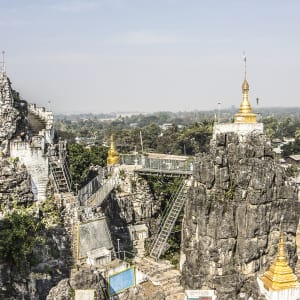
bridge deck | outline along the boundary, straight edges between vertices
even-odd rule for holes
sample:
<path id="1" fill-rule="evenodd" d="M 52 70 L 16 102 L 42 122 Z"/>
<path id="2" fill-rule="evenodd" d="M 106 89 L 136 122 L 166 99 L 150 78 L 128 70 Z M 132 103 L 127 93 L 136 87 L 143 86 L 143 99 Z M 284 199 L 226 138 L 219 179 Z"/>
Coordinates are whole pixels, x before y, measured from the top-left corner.
<path id="1" fill-rule="evenodd" d="M 141 169 L 136 169 L 135 172 L 141 175 L 160 175 L 175 176 L 179 176 L 181 175 L 188 176 L 192 175 L 192 171 L 190 170 L 181 170 L 173 169 L 167 170 L 169 169 L 162 169 L 144 168 L 139 168 Z"/>

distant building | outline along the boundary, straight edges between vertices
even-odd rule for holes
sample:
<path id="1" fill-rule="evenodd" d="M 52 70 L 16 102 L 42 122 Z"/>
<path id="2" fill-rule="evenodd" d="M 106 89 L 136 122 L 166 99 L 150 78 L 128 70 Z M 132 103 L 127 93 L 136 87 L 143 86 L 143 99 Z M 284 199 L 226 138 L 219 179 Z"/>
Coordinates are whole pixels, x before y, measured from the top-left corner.
<path id="1" fill-rule="evenodd" d="M 132 128 L 134 128 L 138 127 L 138 123 L 131 123 L 128 125 Z"/>
<path id="2" fill-rule="evenodd" d="M 167 129 L 172 127 L 174 125 L 171 123 L 165 123 L 161 125 L 160 124 L 160 128 L 163 130 L 167 130 Z"/>

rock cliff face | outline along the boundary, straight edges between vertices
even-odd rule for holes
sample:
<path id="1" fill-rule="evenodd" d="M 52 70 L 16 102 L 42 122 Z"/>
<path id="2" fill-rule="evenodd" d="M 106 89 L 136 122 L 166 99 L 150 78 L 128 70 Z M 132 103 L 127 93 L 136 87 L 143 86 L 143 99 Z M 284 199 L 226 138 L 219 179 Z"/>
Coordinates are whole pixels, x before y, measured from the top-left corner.
<path id="1" fill-rule="evenodd" d="M 19 204 L 28 205 L 32 204 L 33 200 L 33 195 L 31 191 L 31 185 L 29 176 L 27 171 L 25 167 L 18 160 L 8 159 L 0 156 L 0 203 L 2 206 L 2 208 L 11 209 L 15 202 Z"/>
<path id="2" fill-rule="evenodd" d="M 150 233 L 154 233 L 158 227 L 160 219 L 159 216 L 161 207 L 161 203 L 160 199 L 156 199 L 152 192 L 146 179 L 134 174 L 133 170 L 127 169 L 124 170 L 120 184 L 116 190 L 105 200 L 102 206 L 103 210 L 108 217 L 110 229 L 111 231 L 115 249 L 117 249 L 117 244 L 116 240 L 120 238 L 120 249 L 131 252 L 133 251 L 129 233 L 129 225 L 146 224 Z"/>
<path id="3" fill-rule="evenodd" d="M 295 249 L 295 236 L 298 223 L 296 186 L 288 181 L 283 170 L 274 160 L 270 144 L 265 136 L 261 134 L 255 135 L 250 134 L 242 138 L 233 133 L 219 134 L 211 143 L 210 152 L 206 154 L 199 154 L 196 158 L 194 169 L 194 184 L 184 212 L 181 265 L 182 269 L 182 280 L 185 287 L 189 289 L 216 289 L 218 299 L 229 300 L 239 299 L 239 293 L 243 292 L 252 296 L 254 300 L 259 298 L 256 278 L 259 272 L 263 272 L 275 258 L 279 236 L 280 228 L 287 233 L 287 249 L 290 265 L 294 267 L 297 259 Z"/>
<path id="4" fill-rule="evenodd" d="M 33 250 L 31 257 L 35 257 L 34 262 L 25 261 L 19 269 L 15 264 L 15 262 L 6 260 L 0 257 L 0 299 L 46 299 L 49 290 L 61 279 L 68 276 L 71 262 L 70 241 L 62 220 L 59 209 L 53 200 L 48 200 L 42 203 L 37 203 L 33 201 L 33 195 L 30 189 L 30 178 L 25 167 L 16 159 L 0 157 L 0 221 L 1 245 L 7 246 L 11 241 L 5 242 L 6 216 L 12 212 L 32 217 L 39 228 L 36 232 L 36 236 L 41 240 Z M 12 236 L 17 244 L 19 238 L 24 238 L 23 233 L 18 239 L 17 235 Z"/>
<path id="5" fill-rule="evenodd" d="M 95 299 L 103 300 L 106 299 L 106 290 L 107 284 L 102 276 L 99 272 L 89 269 L 83 269 L 76 271 L 77 270 L 72 270 L 71 274 L 69 279 L 64 279 L 59 282 L 56 286 L 51 289 L 49 294 L 46 299 L 49 300 L 70 300 L 74 299 L 76 289 L 83 290 L 87 289 L 87 290 L 91 289 L 95 289 Z"/>

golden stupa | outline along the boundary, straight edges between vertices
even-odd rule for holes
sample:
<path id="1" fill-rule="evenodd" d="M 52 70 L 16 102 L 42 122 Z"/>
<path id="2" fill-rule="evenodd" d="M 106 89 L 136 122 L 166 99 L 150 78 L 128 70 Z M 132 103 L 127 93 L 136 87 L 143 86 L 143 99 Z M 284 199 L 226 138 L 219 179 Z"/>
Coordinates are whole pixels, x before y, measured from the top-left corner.
<path id="1" fill-rule="evenodd" d="M 111 166 L 119 164 L 119 155 L 115 147 L 113 136 L 112 134 L 111 136 L 111 143 L 110 148 L 108 152 L 107 163 L 108 166 Z"/>
<path id="2" fill-rule="evenodd" d="M 276 291 L 298 287 L 299 284 L 297 278 L 292 269 L 288 264 L 285 250 L 285 246 L 283 234 L 281 234 L 278 248 L 278 252 L 276 258 L 274 262 L 261 278 L 265 288 L 268 290 Z"/>
<path id="3" fill-rule="evenodd" d="M 240 106 L 239 112 L 235 114 L 234 119 L 234 123 L 256 123 L 256 114 L 253 113 L 252 110 L 249 100 L 249 86 L 248 82 L 246 78 L 247 72 L 246 56 L 244 56 L 245 70 L 245 77 L 243 82 L 242 87 L 243 98 L 241 103 Z"/>

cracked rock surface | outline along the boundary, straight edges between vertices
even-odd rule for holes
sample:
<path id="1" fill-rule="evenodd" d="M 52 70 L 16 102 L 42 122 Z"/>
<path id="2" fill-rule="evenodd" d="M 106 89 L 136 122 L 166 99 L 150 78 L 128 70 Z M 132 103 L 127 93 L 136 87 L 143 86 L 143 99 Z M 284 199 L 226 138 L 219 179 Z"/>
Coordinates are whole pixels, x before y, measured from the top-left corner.
<path id="1" fill-rule="evenodd" d="M 256 299 L 260 299 L 256 278 L 270 266 L 276 255 L 281 226 L 286 235 L 287 253 L 290 265 L 294 268 L 297 260 L 295 238 L 298 222 L 299 206 L 297 200 L 296 186 L 287 177 L 284 171 L 275 161 L 269 141 L 264 134 L 250 134 L 241 139 L 234 133 L 220 134 L 212 141 L 209 153 L 197 155 L 194 167 L 194 185 L 190 192 L 185 210 L 183 223 L 182 252 L 182 282 L 186 289 L 216 289 L 218 299 L 240 299 L 239 294 L 243 292 Z"/>

